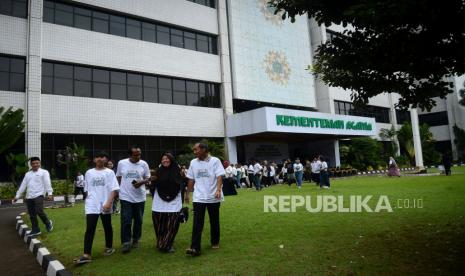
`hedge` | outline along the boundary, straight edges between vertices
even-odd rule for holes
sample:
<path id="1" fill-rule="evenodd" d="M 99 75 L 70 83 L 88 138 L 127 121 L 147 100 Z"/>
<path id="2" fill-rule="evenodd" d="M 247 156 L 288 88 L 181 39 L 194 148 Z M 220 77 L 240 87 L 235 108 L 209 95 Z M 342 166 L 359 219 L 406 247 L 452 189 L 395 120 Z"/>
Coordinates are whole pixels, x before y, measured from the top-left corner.
<path id="1" fill-rule="evenodd" d="M 0 199 L 10 199 L 14 198 L 15 195 L 18 188 L 14 187 L 13 183 L 8 183 L 8 184 L 1 186 L 0 187 Z M 52 180 L 52 184 L 53 192 L 54 195 L 62 195 L 66 194 L 66 184 L 65 186 L 66 181 L 64 180 Z M 73 193 L 74 189 L 73 185 L 69 184 L 68 190 L 68 194 L 69 194 Z M 25 195 L 24 193 L 23 196 Z"/>

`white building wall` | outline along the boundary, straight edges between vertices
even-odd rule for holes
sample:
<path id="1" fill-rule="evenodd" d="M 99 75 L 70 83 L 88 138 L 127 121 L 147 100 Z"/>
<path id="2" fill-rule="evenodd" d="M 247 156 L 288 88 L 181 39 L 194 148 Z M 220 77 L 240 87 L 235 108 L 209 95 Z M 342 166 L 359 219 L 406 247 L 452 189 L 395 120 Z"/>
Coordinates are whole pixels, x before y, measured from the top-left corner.
<path id="1" fill-rule="evenodd" d="M 27 52 L 27 20 L 22 18 L 13 17 L 0 14 L 0 53 L 13 55 L 26 56 Z"/>

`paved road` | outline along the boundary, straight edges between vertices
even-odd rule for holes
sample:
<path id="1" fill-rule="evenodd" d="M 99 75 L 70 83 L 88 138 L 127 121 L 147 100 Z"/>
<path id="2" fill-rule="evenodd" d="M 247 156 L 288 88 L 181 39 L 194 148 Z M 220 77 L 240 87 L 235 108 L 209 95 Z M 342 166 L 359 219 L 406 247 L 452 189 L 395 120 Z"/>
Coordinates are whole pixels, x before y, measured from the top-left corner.
<path id="1" fill-rule="evenodd" d="M 25 243 L 20 238 L 15 230 L 16 216 L 20 213 L 25 211 L 25 206 L 19 206 L 17 207 L 4 207 L 0 208 L 0 248 L 1 246 L 0 255 L 0 275 L 17 275 L 32 276 L 39 275 L 43 276 L 44 274 L 33 255 L 28 249 Z"/>

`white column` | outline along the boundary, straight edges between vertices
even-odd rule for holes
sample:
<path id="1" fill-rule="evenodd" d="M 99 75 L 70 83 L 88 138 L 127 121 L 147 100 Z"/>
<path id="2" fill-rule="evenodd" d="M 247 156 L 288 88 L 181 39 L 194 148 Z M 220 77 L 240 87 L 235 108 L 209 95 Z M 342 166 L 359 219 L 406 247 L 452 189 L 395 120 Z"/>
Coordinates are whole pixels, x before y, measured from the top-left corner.
<path id="1" fill-rule="evenodd" d="M 393 94 L 391 93 L 389 94 L 390 112 L 390 120 L 392 125 L 396 130 L 398 129 L 397 126 L 398 124 L 396 114 L 396 110 L 395 108 Z M 395 144 L 397 148 L 397 152 L 395 153 L 398 157 L 400 154 L 400 145 L 396 135 L 392 141 L 391 142 L 395 143 Z"/>
<path id="2" fill-rule="evenodd" d="M 423 163 L 422 148 L 420 134 L 419 129 L 419 125 L 417 109 L 415 108 L 411 108 L 410 111 L 412 128 L 413 140 L 414 147 L 415 153 L 415 163 L 418 170 L 423 170 L 424 168 Z"/>
<path id="3" fill-rule="evenodd" d="M 338 140 L 334 140 L 334 154 L 335 162 L 335 166 L 341 166 L 340 157 L 339 141 Z"/>
<path id="4" fill-rule="evenodd" d="M 219 40 L 219 52 L 221 64 L 222 90 L 222 105 L 224 112 L 224 132 L 226 137 L 226 124 L 227 117 L 233 113 L 233 98 L 232 83 L 231 70 L 230 57 L 229 38 L 227 5 L 226 0 L 218 0 L 218 18 Z M 236 138 L 225 137 L 225 148 L 226 158 L 233 163 L 237 163 L 237 159 Z"/>
<path id="5" fill-rule="evenodd" d="M 37 156 L 41 157 L 41 126 L 40 122 L 41 114 L 41 50 L 42 28 L 42 20 L 43 0 L 30 0 L 28 5 L 29 9 L 28 14 L 28 28 L 26 68 L 27 68 L 26 75 L 26 131 L 25 135 L 26 147 L 26 153 L 28 157 Z"/>

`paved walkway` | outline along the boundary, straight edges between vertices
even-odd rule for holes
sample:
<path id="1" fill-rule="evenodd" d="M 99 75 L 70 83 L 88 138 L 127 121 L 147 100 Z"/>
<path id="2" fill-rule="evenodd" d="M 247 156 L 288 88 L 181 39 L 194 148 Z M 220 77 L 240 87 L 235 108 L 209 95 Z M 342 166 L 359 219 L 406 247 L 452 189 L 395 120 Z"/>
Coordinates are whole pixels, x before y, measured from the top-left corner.
<path id="1" fill-rule="evenodd" d="M 0 275 L 22 275 L 26 276 L 45 275 L 31 252 L 27 248 L 25 243 L 20 238 L 15 230 L 16 217 L 20 212 L 25 212 L 26 208 L 23 206 L 16 206 L 14 207 L 4 207 L 0 208 L 0 248 L 1 246 L 0 255 Z"/>

